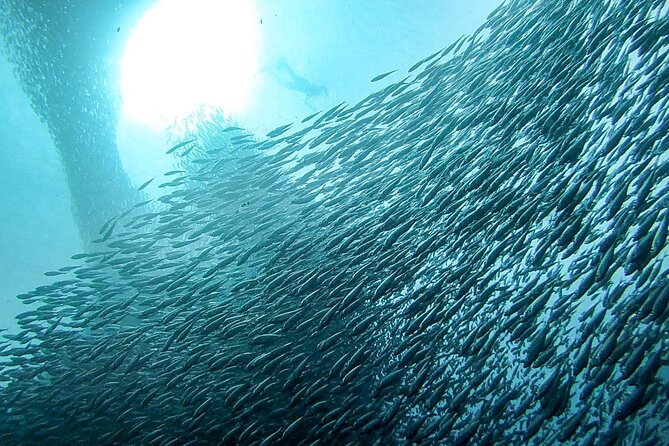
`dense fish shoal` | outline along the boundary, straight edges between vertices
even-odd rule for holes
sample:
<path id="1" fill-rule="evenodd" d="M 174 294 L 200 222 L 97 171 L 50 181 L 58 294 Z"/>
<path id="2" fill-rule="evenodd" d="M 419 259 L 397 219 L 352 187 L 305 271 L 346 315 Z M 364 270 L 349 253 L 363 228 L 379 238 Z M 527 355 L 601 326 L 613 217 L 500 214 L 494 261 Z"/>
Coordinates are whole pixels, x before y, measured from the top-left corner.
<path id="1" fill-rule="evenodd" d="M 668 11 L 666 2 L 516 0 L 499 6 L 476 33 L 414 65 L 406 79 L 382 88 L 354 106 L 343 104 L 298 124 L 279 127 L 261 141 L 237 136 L 224 151 L 215 144 L 228 130 L 211 121 L 173 150 L 195 158 L 181 171 L 171 172 L 163 197 L 139 204 L 101 228 L 99 243 L 58 272 L 57 280 L 18 297 L 36 307 L 18 316 L 22 332 L 8 336 L 2 349 L 0 439 L 5 444 L 135 444 L 158 445 L 243 444 L 662 444 L 667 442 L 669 267 L 666 242 L 669 226 Z"/>

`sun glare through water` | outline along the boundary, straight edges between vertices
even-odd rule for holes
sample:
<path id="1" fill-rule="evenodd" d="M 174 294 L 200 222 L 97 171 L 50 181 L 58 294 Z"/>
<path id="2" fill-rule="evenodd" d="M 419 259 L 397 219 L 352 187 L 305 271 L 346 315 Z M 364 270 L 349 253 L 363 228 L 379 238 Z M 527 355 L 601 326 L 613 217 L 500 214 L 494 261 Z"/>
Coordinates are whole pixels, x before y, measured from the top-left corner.
<path id="1" fill-rule="evenodd" d="M 200 105 L 205 104 L 222 108 L 227 115 L 232 116 L 243 111 L 253 87 L 253 79 L 258 70 L 261 38 L 259 19 L 254 1 L 184 0 L 161 0 L 141 19 L 129 39 L 121 62 L 121 92 L 123 100 L 123 112 L 129 118 L 157 128 L 170 124 L 176 118 L 186 115 Z"/>

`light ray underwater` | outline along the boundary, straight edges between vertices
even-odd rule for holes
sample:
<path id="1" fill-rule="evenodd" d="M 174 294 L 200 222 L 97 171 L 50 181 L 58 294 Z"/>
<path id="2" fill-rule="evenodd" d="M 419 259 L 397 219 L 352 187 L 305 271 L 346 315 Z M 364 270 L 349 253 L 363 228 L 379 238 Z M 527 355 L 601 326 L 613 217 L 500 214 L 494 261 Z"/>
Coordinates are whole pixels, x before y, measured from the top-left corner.
<path id="1" fill-rule="evenodd" d="M 0 443 L 16 445 L 412 445 L 570 444 L 579 445 L 652 445 L 669 443 L 669 259 L 666 239 L 669 226 L 669 5 L 666 1 L 512 0 L 500 5 L 476 32 L 417 62 L 410 70 L 379 73 L 369 84 L 371 94 L 357 104 L 343 104 L 281 126 L 261 138 L 214 116 L 202 116 L 183 139 L 164 149 L 181 157 L 183 166 L 138 187 L 159 187 L 157 199 L 138 194 L 95 230 L 95 242 L 60 269 L 48 272 L 45 284 L 18 296 L 33 307 L 17 317 L 21 332 L 5 335 L 0 348 Z"/>

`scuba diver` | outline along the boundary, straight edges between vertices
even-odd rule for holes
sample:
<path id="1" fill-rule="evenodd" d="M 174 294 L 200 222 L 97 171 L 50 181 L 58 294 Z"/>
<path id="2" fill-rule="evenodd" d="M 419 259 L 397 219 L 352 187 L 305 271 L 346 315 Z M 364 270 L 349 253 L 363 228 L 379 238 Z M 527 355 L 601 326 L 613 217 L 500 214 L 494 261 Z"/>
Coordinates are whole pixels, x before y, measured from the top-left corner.
<path id="1" fill-rule="evenodd" d="M 296 73 L 294 69 L 284 60 L 280 59 L 278 62 L 271 66 L 266 67 L 261 71 L 270 73 L 277 83 L 286 89 L 298 92 L 304 94 L 304 103 L 313 111 L 317 111 L 312 101 L 318 97 L 328 97 L 328 90 L 324 85 L 312 83 L 304 77 Z"/>

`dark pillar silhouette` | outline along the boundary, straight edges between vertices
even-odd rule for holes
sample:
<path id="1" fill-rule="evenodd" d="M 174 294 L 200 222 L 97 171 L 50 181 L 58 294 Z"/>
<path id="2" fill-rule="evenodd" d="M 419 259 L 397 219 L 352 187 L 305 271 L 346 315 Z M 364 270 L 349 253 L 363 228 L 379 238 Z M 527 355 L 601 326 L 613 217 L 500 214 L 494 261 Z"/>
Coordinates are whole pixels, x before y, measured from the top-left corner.
<path id="1" fill-rule="evenodd" d="M 28 1 L 22 0 L 0 0 L 0 27 L 8 56 L 15 65 L 16 72 L 36 112 L 47 124 L 63 164 L 72 198 L 74 216 L 84 241 L 88 242 L 97 238 L 99 229 L 106 220 L 122 212 L 139 198 L 139 194 L 131 184 L 119 158 L 116 143 L 116 125 L 120 106 L 119 69 L 123 49 L 134 24 L 155 0 L 93 0 L 89 1 L 59 0 Z"/>

